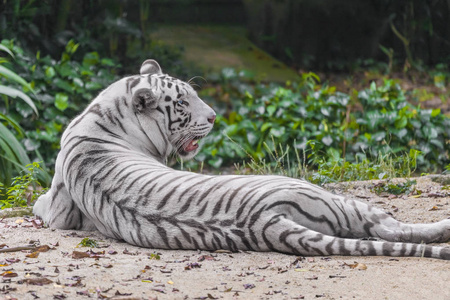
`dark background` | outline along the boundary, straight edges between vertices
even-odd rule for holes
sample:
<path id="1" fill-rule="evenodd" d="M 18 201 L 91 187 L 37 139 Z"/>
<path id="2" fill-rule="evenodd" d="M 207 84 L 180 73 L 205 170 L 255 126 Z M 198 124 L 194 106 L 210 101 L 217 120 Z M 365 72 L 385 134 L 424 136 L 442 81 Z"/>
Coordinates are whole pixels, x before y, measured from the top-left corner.
<path id="1" fill-rule="evenodd" d="M 450 59 L 450 2 L 445 0 L 237 0 L 171 0 L 125 1 L 101 0 L 95 1 L 55 0 L 33 1 L 14 1 L 2 0 L 1 5 L 0 28 L 2 38 L 17 38 L 28 48 L 45 52 L 55 55 L 59 54 L 69 39 L 73 39 L 89 50 L 116 57 L 126 65 L 130 58 L 127 52 L 131 38 L 140 39 L 143 46 L 149 42 L 148 32 L 158 24 L 217 24 L 245 26 L 248 30 L 248 37 L 256 44 L 293 68 L 311 68 L 323 70 L 342 71 L 350 69 L 356 64 L 362 65 L 378 61 L 387 61 L 390 54 L 394 63 L 400 67 L 413 65 L 432 66 L 441 63 L 448 63 Z"/>

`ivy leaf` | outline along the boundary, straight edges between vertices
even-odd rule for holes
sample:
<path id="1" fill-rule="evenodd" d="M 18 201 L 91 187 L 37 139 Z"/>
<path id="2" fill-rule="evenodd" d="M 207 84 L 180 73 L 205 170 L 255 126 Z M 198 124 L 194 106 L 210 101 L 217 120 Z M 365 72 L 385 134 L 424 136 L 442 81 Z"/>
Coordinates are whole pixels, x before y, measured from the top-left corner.
<path id="1" fill-rule="evenodd" d="M 231 125 L 227 127 L 225 131 L 226 135 L 231 136 L 235 135 L 237 133 L 238 129 L 238 124 L 231 124 Z"/>
<path id="2" fill-rule="evenodd" d="M 264 123 L 261 127 L 261 132 L 264 132 L 271 127 L 272 127 L 272 123 L 268 122 L 266 123 Z"/>
<path id="3" fill-rule="evenodd" d="M 422 130 L 424 134 L 427 138 L 432 139 L 437 138 L 438 134 L 436 128 L 430 126 L 426 126 L 422 128 Z"/>
<path id="4" fill-rule="evenodd" d="M 440 149 L 444 149 L 444 145 L 443 144 L 440 140 L 436 139 L 431 139 L 429 142 L 434 145 L 438 148 Z"/>
<path id="5" fill-rule="evenodd" d="M 250 131 L 250 132 L 247 133 L 247 138 L 249 142 L 251 145 L 255 145 L 256 144 L 258 140 L 258 135 L 257 137 L 255 133 Z"/>
<path id="6" fill-rule="evenodd" d="M 379 132 L 374 134 L 373 134 L 371 138 L 377 142 L 379 142 L 386 138 L 386 132 Z"/>
<path id="7" fill-rule="evenodd" d="M 98 90 L 102 88 L 102 85 L 97 82 L 94 82 L 90 81 L 92 82 L 87 82 L 85 86 L 87 90 Z"/>
<path id="8" fill-rule="evenodd" d="M 320 112 L 321 110 L 321 112 L 324 116 L 329 117 L 330 115 L 330 108 L 328 107 L 321 107 Z"/>
<path id="9" fill-rule="evenodd" d="M 441 113 L 441 109 L 439 108 L 435 109 L 433 109 L 431 113 L 431 117 L 435 117 L 439 115 Z"/>
<path id="10" fill-rule="evenodd" d="M 272 105 L 271 105 L 267 107 L 267 112 L 269 115 L 270 116 L 274 115 L 273 114 L 276 110 L 276 106 Z"/>
<path id="11" fill-rule="evenodd" d="M 83 59 L 83 65 L 92 66 L 92 65 L 96 65 L 99 61 L 99 56 L 97 52 L 90 52 L 85 55 Z"/>
<path id="12" fill-rule="evenodd" d="M 83 88 L 83 84 L 84 85 L 82 80 L 79 78 L 75 77 L 74 79 L 73 77 L 73 82 L 76 87 Z"/>
<path id="13" fill-rule="evenodd" d="M 407 135 L 408 131 L 404 128 L 402 128 L 402 129 L 395 133 L 394 134 L 400 139 L 401 139 Z"/>
<path id="14" fill-rule="evenodd" d="M 114 61 L 112 59 L 104 58 L 102 59 L 101 60 L 101 64 L 105 66 L 114 67 L 116 65 Z"/>
<path id="15" fill-rule="evenodd" d="M 285 131 L 285 127 L 282 127 L 278 128 L 271 128 L 270 132 L 270 136 L 271 135 L 275 137 L 280 137 L 284 135 Z"/>
<path id="16" fill-rule="evenodd" d="M 222 165 L 223 159 L 220 157 L 215 157 L 215 158 L 208 161 L 208 164 L 214 167 L 214 168 L 218 168 Z"/>
<path id="17" fill-rule="evenodd" d="M 59 109 L 60 111 L 64 111 L 68 106 L 68 98 L 67 94 L 61 93 L 57 93 L 55 97 L 55 107 Z"/>
<path id="18" fill-rule="evenodd" d="M 46 77 L 51 78 L 53 78 L 56 74 L 55 69 L 52 67 L 48 67 L 45 69 L 45 73 Z"/>
<path id="19" fill-rule="evenodd" d="M 401 117 L 400 119 L 396 120 L 394 124 L 397 129 L 399 129 L 403 128 L 407 125 L 408 121 L 406 116 Z"/>
<path id="20" fill-rule="evenodd" d="M 322 141 L 326 146 L 330 146 L 333 142 L 333 140 L 331 136 L 330 135 L 326 135 L 328 136 L 324 136 L 322 139 Z"/>
<path id="21" fill-rule="evenodd" d="M 58 69 L 60 75 L 65 78 L 70 77 L 74 77 L 76 76 L 76 72 L 75 72 L 73 67 L 67 63 L 63 63 Z"/>
<path id="22" fill-rule="evenodd" d="M 56 78 L 54 81 L 54 83 L 57 87 L 70 93 L 73 93 L 73 89 L 70 83 L 66 81 L 59 78 Z"/>

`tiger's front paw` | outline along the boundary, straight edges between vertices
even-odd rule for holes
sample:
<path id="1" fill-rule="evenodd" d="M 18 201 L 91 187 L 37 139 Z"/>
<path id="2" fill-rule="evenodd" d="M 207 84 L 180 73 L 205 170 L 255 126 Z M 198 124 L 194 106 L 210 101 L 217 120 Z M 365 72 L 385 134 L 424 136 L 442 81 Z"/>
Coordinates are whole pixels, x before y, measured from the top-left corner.
<path id="1" fill-rule="evenodd" d="M 44 223 L 48 224 L 49 220 L 49 214 L 50 206 L 48 192 L 47 194 L 41 195 L 35 203 L 33 207 L 33 214 L 41 218 L 44 222 Z"/>

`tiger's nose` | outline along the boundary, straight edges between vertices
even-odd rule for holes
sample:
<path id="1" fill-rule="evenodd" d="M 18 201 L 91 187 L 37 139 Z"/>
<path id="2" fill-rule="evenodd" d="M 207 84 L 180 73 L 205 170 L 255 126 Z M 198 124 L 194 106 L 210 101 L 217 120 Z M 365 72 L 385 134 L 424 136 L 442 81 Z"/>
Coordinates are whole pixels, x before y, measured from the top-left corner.
<path id="1" fill-rule="evenodd" d="M 209 117 L 207 119 L 209 123 L 213 124 L 216 118 L 216 115 L 214 114 Z"/>

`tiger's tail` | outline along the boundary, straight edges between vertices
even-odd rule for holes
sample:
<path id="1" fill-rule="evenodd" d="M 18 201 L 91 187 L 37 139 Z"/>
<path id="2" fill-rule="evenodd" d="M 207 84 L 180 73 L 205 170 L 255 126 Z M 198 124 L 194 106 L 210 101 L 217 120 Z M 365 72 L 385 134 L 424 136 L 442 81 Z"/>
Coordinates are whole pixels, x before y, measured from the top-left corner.
<path id="1" fill-rule="evenodd" d="M 448 260 L 450 260 L 450 248 L 420 244 L 397 242 L 374 241 L 342 238 L 323 234 L 300 225 L 291 220 L 285 218 L 284 216 L 279 215 L 274 217 L 263 227 L 262 237 L 269 251 L 275 251 L 307 256 L 325 256 L 332 255 L 355 256 L 398 256 L 427 257 Z"/>

